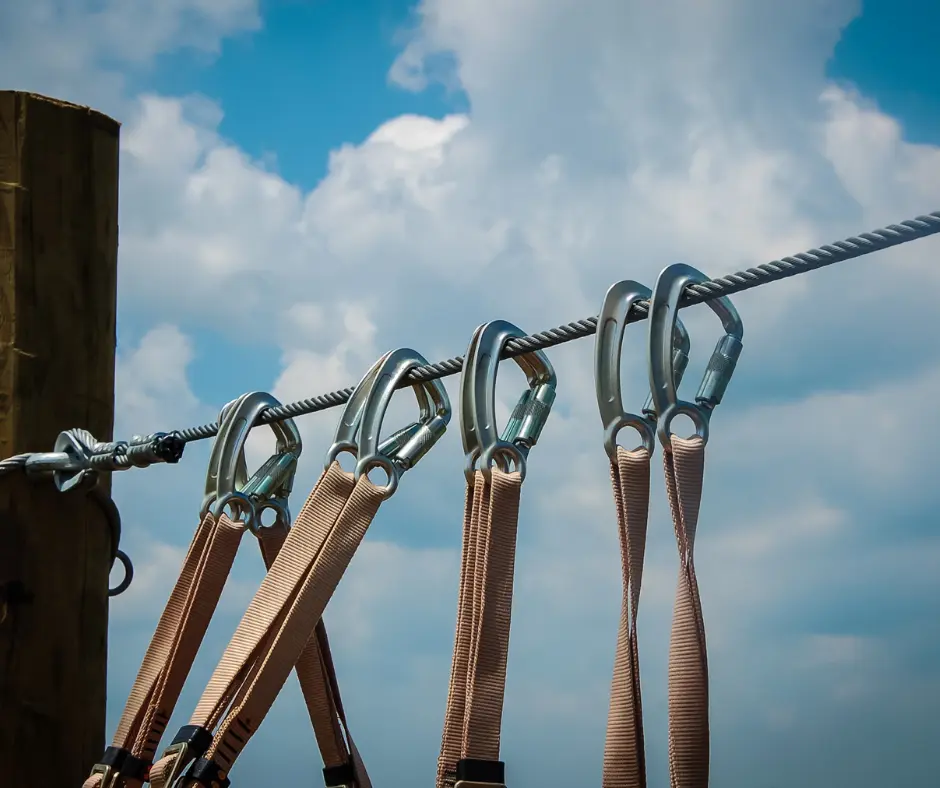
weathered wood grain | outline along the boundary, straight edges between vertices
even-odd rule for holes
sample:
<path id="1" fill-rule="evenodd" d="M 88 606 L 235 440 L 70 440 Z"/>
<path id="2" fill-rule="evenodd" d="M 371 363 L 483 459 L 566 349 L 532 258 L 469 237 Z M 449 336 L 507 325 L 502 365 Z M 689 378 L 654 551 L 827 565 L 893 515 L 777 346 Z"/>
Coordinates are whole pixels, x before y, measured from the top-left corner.
<path id="1" fill-rule="evenodd" d="M 85 426 L 100 440 L 109 440 L 113 429 L 119 123 L 93 110 L 32 94 L 0 90 L 0 457 L 51 449 L 59 430 Z M 0 776 L 0 784 L 28 788 L 78 788 L 104 749 L 109 557 L 111 548 L 107 524 L 99 507 L 82 493 L 61 494 L 48 482 L 30 482 L 17 474 L 0 479 Z"/>

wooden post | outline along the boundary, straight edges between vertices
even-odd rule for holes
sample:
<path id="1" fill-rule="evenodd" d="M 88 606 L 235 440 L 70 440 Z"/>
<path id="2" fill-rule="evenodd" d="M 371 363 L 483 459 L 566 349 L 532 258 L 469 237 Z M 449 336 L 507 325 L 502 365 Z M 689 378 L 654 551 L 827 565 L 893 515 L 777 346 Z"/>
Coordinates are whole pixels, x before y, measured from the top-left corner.
<path id="1" fill-rule="evenodd" d="M 0 90 L 0 458 L 32 451 L 50 451 L 59 431 L 84 426 L 100 441 L 112 438 L 114 389 L 119 123 L 93 110 L 32 94 Z M 78 788 L 104 750 L 109 566 L 111 551 L 108 524 L 100 507 L 84 492 L 59 493 L 50 481 L 29 481 L 19 472 L 0 479 L 0 784 L 25 788 Z"/>

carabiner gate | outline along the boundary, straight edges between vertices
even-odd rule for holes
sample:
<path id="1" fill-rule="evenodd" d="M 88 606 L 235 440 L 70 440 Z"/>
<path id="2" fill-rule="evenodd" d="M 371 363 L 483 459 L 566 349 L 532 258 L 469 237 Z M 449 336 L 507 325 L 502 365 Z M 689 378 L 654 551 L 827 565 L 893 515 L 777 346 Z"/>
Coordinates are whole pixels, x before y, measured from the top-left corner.
<path id="1" fill-rule="evenodd" d="M 263 527 L 259 516 L 266 509 L 274 509 L 277 519 L 275 525 L 288 526 L 290 521 L 288 501 L 298 460 L 302 449 L 302 441 L 295 423 L 291 418 L 269 424 L 277 439 L 276 451 L 250 478 L 244 479 L 247 474 L 244 455 L 244 446 L 251 429 L 257 426 L 259 418 L 266 409 L 279 406 L 280 402 L 270 394 L 263 392 L 252 392 L 244 395 L 228 405 L 221 422 L 213 453 L 215 465 L 210 467 L 207 483 L 207 507 L 218 517 L 230 503 L 234 506 L 247 528 L 257 535 Z M 209 484 L 214 479 L 214 493 L 209 491 Z"/>
<path id="2" fill-rule="evenodd" d="M 723 296 L 706 302 L 721 320 L 725 334 L 718 342 L 710 358 L 706 371 L 693 402 L 678 399 L 677 389 L 679 377 L 673 363 L 672 336 L 677 324 L 680 301 L 686 285 L 710 281 L 707 275 L 688 265 L 679 263 L 665 267 L 657 279 L 650 299 L 649 316 L 649 345 L 648 368 L 652 401 L 657 415 L 657 433 L 662 444 L 668 451 L 671 447 L 671 423 L 677 415 L 687 415 L 693 422 L 698 437 L 707 442 L 711 414 L 721 401 L 732 376 L 743 346 L 743 322 L 729 298 Z"/>
<path id="3" fill-rule="evenodd" d="M 553 367 L 544 352 L 536 351 L 513 358 L 526 374 L 528 386 L 519 399 L 501 436 L 496 425 L 496 380 L 501 353 L 509 340 L 526 336 L 520 328 L 504 320 L 496 320 L 478 327 L 474 333 L 465 356 L 463 374 L 461 378 L 461 423 L 466 459 L 465 472 L 469 478 L 474 473 L 478 458 L 485 474 L 494 462 L 502 462 L 501 467 L 508 468 L 512 462 L 524 479 L 528 452 L 537 443 L 546 422 L 556 395 L 557 380 Z"/>
<path id="4" fill-rule="evenodd" d="M 358 455 L 355 477 L 357 481 L 375 467 L 385 471 L 388 481 L 384 489 L 387 498 L 394 494 L 402 474 L 417 464 L 446 431 L 451 417 L 450 401 L 443 384 L 437 379 L 413 385 L 422 412 L 418 422 L 395 433 L 392 438 L 380 444 L 379 438 L 383 420 L 392 397 L 404 377 L 414 368 L 429 363 L 422 355 L 411 349 L 401 348 L 386 354 L 363 382 L 367 385 L 359 430 Z"/>
<path id="5" fill-rule="evenodd" d="M 622 347 L 629 314 L 635 303 L 652 298 L 652 290 L 634 280 L 624 280 L 613 285 L 608 289 L 598 321 L 595 343 L 595 387 L 600 416 L 604 427 L 604 448 L 610 458 L 616 458 L 618 433 L 629 425 L 639 434 L 642 446 L 652 453 L 654 445 L 657 414 L 649 393 L 640 415 L 626 411 L 623 405 L 621 374 Z M 682 322 L 677 317 L 673 339 L 672 369 L 678 386 L 688 364 L 690 345 L 689 335 Z"/>
<path id="6" fill-rule="evenodd" d="M 409 461 L 413 466 L 423 454 L 413 442 L 420 432 L 424 435 L 424 428 L 443 406 L 449 415 L 449 402 L 442 385 L 436 382 L 416 384 L 411 387 L 419 407 L 419 415 L 417 420 L 394 432 L 379 445 L 378 453 L 388 456 L 396 456 L 402 461 Z M 334 436 L 334 441 L 327 452 L 324 466 L 327 470 L 341 453 L 348 453 L 359 459 L 360 443 L 357 439 L 368 398 L 386 361 L 395 351 L 390 351 L 378 359 L 359 382 L 348 400 Z M 430 443 L 424 451 L 430 450 Z"/>

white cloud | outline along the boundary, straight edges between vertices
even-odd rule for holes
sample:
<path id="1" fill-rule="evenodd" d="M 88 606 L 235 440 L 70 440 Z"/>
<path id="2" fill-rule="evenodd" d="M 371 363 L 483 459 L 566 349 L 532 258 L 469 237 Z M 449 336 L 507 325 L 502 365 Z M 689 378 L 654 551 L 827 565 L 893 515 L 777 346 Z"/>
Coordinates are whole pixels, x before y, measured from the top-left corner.
<path id="1" fill-rule="evenodd" d="M 258 0 L 65 0 L 30 0 L 26 2 L 9 2 L 0 7 L 0 71 L 15 89 L 32 91 L 91 105 L 102 112 L 124 114 L 126 107 L 124 91 L 131 77 L 147 72 L 156 57 L 166 52 L 187 48 L 214 55 L 225 37 L 260 28 Z"/>
<path id="2" fill-rule="evenodd" d="M 116 365 L 115 382 L 117 394 L 116 421 L 116 432 L 126 434 L 131 428 L 145 434 L 167 428 L 168 422 L 181 418 L 188 419 L 197 418 L 205 412 L 189 385 L 186 372 L 195 357 L 191 339 L 180 331 L 177 326 L 165 324 L 156 326 L 143 336 L 136 347 L 119 353 Z"/>

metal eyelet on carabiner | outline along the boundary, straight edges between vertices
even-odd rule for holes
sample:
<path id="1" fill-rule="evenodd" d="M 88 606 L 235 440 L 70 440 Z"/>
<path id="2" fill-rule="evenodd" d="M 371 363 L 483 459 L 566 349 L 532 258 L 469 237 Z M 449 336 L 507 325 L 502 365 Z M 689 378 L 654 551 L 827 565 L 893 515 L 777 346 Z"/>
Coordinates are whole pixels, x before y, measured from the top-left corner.
<path id="1" fill-rule="evenodd" d="M 652 292 L 649 288 L 633 280 L 626 280 L 613 284 L 608 290 L 598 319 L 595 343 L 595 387 L 600 416 L 604 427 L 603 445 L 608 456 L 614 460 L 617 453 L 617 441 L 620 430 L 631 426 L 639 435 L 642 446 L 652 453 L 655 439 L 657 414 L 650 393 L 640 415 L 626 411 L 623 405 L 621 375 L 622 348 L 628 316 L 635 303 L 650 299 Z M 688 363 L 690 344 L 689 335 L 681 321 L 677 317 L 673 339 L 672 369 L 678 386 Z"/>
<path id="2" fill-rule="evenodd" d="M 556 395 L 557 380 L 553 367 L 544 352 L 538 351 L 513 358 L 527 375 L 528 387 L 520 397 L 501 436 L 496 425 L 495 385 L 501 353 L 509 340 L 526 336 L 521 329 L 507 321 L 497 320 L 478 327 L 473 335 L 465 357 L 461 382 L 461 429 L 466 459 L 465 472 L 469 478 L 475 471 L 478 459 L 484 474 L 497 462 L 507 471 L 513 464 L 524 480 L 528 452 L 537 442 L 546 422 Z"/>
<path id="3" fill-rule="evenodd" d="M 718 342 L 711 356 L 694 402 L 678 399 L 677 389 L 679 380 L 674 364 L 672 337 L 677 324 L 680 300 L 686 285 L 710 281 L 705 274 L 686 264 L 674 264 L 665 268 L 657 278 L 650 301 L 649 314 L 649 346 L 648 367 L 652 402 L 657 414 L 657 433 L 661 443 L 668 451 L 671 447 L 671 425 L 676 416 L 687 415 L 693 422 L 697 436 L 707 444 L 711 414 L 720 402 L 730 381 L 743 346 L 743 324 L 736 309 L 726 296 L 706 302 L 721 320 L 725 334 Z"/>
<path id="4" fill-rule="evenodd" d="M 401 348 L 385 355 L 376 369 L 367 375 L 367 389 L 359 428 L 358 459 L 354 477 L 357 481 L 374 468 L 381 468 L 389 479 L 383 490 L 387 498 L 394 495 L 402 474 L 416 465 L 446 431 L 451 417 L 450 401 L 442 383 L 436 379 L 413 386 L 421 411 L 418 421 L 397 432 L 388 440 L 380 444 L 379 439 L 382 423 L 392 397 L 406 375 L 414 368 L 429 363 L 422 355 L 411 349 Z"/>
<path id="5" fill-rule="evenodd" d="M 270 424 L 278 443 L 275 452 L 249 479 L 244 456 L 244 446 L 251 429 L 258 425 L 261 414 L 269 408 L 279 406 L 280 402 L 270 394 L 263 392 L 251 392 L 228 404 L 223 411 L 207 477 L 204 511 L 219 517 L 228 506 L 233 506 L 236 519 L 245 523 L 246 528 L 257 536 L 266 527 L 289 527 L 290 515 L 288 503 L 298 459 L 302 450 L 301 436 L 292 418 Z M 264 526 L 261 521 L 261 513 L 269 508 L 275 512 L 277 521 L 271 526 Z"/>

